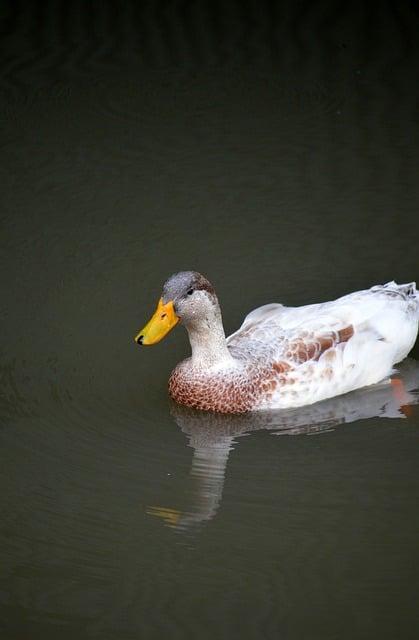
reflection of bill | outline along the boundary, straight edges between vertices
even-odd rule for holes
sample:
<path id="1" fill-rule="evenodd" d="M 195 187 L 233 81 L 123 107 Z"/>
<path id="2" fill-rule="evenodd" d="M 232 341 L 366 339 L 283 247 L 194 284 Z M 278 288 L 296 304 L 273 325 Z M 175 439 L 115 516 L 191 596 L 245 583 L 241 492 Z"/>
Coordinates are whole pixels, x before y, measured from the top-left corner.
<path id="1" fill-rule="evenodd" d="M 178 523 L 181 516 L 181 512 L 174 509 L 169 508 L 157 507 L 149 507 L 146 512 L 150 515 L 156 516 L 162 518 L 168 526 L 176 526 Z"/>
<path id="2" fill-rule="evenodd" d="M 162 518 L 166 525 L 179 530 L 184 530 L 213 518 L 221 501 L 226 467 L 230 451 L 236 438 L 257 430 L 270 430 L 275 435 L 313 434 L 330 430 L 338 425 L 375 417 L 386 418 L 406 418 L 413 414 L 413 405 L 419 404 L 419 362 L 408 358 L 400 366 L 396 375 L 390 380 L 315 404 L 291 410 L 257 412 L 238 415 L 201 412 L 172 403 L 171 412 L 176 422 L 189 439 L 189 444 L 194 450 L 190 475 L 193 485 L 189 510 L 181 512 L 171 508 L 151 507 L 146 511 L 150 514 Z"/>

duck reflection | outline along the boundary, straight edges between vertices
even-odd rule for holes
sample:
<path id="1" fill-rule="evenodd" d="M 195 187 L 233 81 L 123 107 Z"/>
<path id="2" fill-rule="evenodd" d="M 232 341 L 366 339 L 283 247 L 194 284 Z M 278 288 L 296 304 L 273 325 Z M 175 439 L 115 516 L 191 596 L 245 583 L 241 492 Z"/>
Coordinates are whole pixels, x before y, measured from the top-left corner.
<path id="1" fill-rule="evenodd" d="M 400 366 L 397 373 L 391 380 L 308 406 L 290 410 L 257 412 L 239 415 L 218 414 L 198 411 L 172 403 L 171 413 L 179 427 L 188 437 L 189 445 L 194 450 L 190 474 L 190 489 L 189 506 L 185 512 L 170 508 L 150 507 L 148 513 L 163 519 L 166 525 L 178 531 L 185 531 L 212 519 L 215 515 L 221 502 L 226 468 L 229 454 L 237 438 L 258 430 L 270 430 L 273 435 L 292 435 L 320 433 L 331 430 L 338 425 L 369 418 L 408 418 L 412 412 L 412 406 L 419 403 L 419 362 L 408 358 Z"/>

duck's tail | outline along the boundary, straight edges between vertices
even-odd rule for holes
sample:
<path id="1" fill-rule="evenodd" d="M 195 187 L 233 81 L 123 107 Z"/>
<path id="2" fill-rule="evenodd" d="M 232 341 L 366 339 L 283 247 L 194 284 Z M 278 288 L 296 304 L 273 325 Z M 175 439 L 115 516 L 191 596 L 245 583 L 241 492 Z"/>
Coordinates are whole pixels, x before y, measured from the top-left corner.
<path id="1" fill-rule="evenodd" d="M 392 284 L 396 286 L 399 291 L 403 293 L 406 297 L 412 298 L 418 298 L 419 294 L 419 293 L 416 286 L 416 282 L 412 282 L 404 284 L 397 285 L 397 284 L 393 282 Z"/>
<path id="2" fill-rule="evenodd" d="M 380 286 L 384 293 L 393 297 L 400 297 L 408 303 L 408 310 L 414 312 L 419 318 L 419 292 L 416 286 L 416 282 L 412 282 L 403 284 L 398 284 L 394 281 L 392 281 Z"/>

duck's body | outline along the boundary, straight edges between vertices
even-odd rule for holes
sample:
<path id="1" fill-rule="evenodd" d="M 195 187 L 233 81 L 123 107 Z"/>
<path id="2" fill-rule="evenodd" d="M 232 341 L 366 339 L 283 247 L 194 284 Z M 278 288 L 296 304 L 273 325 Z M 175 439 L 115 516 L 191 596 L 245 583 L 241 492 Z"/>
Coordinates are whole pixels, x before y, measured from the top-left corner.
<path id="1" fill-rule="evenodd" d="M 179 364 L 172 373 L 169 382 L 169 392 L 175 401 L 199 409 L 231 413 L 268 409 L 280 409 L 306 405 L 381 381 L 390 375 L 395 364 L 405 358 L 413 346 L 418 332 L 419 308 L 419 296 L 414 283 L 400 286 L 393 282 L 347 295 L 332 302 L 292 308 L 277 304 L 266 305 L 251 312 L 245 319 L 239 330 L 225 340 L 218 300 L 209 282 L 194 272 L 185 272 L 172 277 L 165 286 L 162 301 L 173 302 L 188 331 L 192 348 L 192 356 Z M 188 291 L 193 290 L 194 302 L 191 295 L 175 295 L 185 288 L 175 278 L 188 280 Z"/>

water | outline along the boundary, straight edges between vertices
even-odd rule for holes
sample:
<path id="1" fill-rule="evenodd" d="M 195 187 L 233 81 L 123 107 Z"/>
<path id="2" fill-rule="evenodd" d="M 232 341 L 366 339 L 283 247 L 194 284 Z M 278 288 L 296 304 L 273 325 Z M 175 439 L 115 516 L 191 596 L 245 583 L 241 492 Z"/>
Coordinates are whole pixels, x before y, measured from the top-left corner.
<path id="1" fill-rule="evenodd" d="M 175 270 L 197 269 L 212 280 L 221 301 L 227 334 L 233 331 L 250 309 L 273 300 L 295 305 L 324 300 L 380 282 L 419 279 L 417 254 L 419 150 L 417 16 L 414 4 L 387 4 L 378 15 L 358 2 L 341 11 L 329 3 L 280 6 L 249 2 L 216 12 L 210 4 L 117 4 L 9 3 L 1 8 L 5 53 L 0 75 L 1 163 L 1 425 L 0 626 L 3 638 L 215 638 L 417 638 L 418 535 L 418 364 L 410 359 L 400 371 L 409 397 L 398 401 L 387 385 L 279 416 L 211 417 L 184 410 L 169 403 L 165 387 L 170 370 L 188 351 L 187 337 L 180 327 L 157 347 L 139 350 L 132 338 L 153 310 L 164 280 Z"/>

